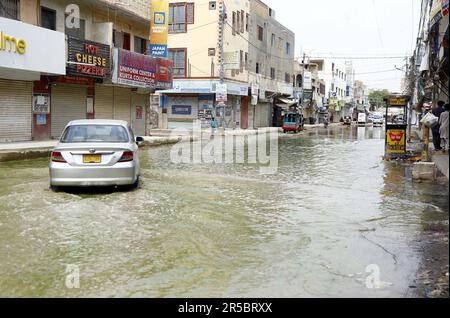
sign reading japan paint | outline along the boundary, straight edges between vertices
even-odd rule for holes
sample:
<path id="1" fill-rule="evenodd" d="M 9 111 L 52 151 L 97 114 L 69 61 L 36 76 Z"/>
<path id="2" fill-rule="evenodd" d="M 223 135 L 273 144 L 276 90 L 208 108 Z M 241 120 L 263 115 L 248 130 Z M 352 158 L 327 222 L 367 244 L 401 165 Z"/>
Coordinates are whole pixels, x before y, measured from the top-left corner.
<path id="1" fill-rule="evenodd" d="M 114 48 L 114 66 L 112 80 L 113 83 L 143 88 L 154 89 L 168 89 L 172 88 L 172 61 L 167 59 L 157 58 L 120 49 Z"/>
<path id="2" fill-rule="evenodd" d="M 68 69 L 67 73 L 70 75 L 83 76 L 98 78 L 104 78 L 109 74 L 110 68 L 110 47 L 107 45 L 95 42 L 84 40 L 80 40 L 69 36 L 68 41 Z"/>
<path id="3" fill-rule="evenodd" d="M 155 57 L 168 57 L 168 51 L 167 47 L 168 35 L 169 5 L 168 0 L 151 0 L 150 7 L 150 43 L 148 47 L 148 54 Z"/>
<path id="4" fill-rule="evenodd" d="M 38 80 L 41 73 L 46 73 L 54 75 L 65 75 L 65 38 L 63 33 L 58 32 L 38 27 L 18 21 L 0 17 L 0 77 L 3 78 L 23 80 Z M 11 72 L 11 70 L 19 70 L 22 72 Z M 45 43 L 51 43 L 51 45 L 45 45 Z"/>

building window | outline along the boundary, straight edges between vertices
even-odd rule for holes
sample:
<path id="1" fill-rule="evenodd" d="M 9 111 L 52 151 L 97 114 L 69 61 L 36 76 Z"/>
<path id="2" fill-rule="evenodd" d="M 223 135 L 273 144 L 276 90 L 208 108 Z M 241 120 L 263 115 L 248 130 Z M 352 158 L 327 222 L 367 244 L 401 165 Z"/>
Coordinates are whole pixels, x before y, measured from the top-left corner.
<path id="1" fill-rule="evenodd" d="M 257 30 L 258 34 L 256 35 L 258 35 L 258 39 L 259 41 L 263 41 L 264 30 L 263 27 L 262 27 L 258 25 L 258 29 Z"/>
<path id="2" fill-rule="evenodd" d="M 52 30 L 55 30 L 56 32 L 56 11 L 54 10 L 43 7 L 41 7 L 41 27 Z"/>
<path id="3" fill-rule="evenodd" d="M 249 58 L 248 60 L 249 55 L 246 51 L 245 56 L 245 69 L 248 70 L 249 66 Z"/>
<path id="4" fill-rule="evenodd" d="M 216 49 L 214 48 L 209 48 L 208 51 L 208 56 L 213 57 L 216 55 Z"/>
<path id="5" fill-rule="evenodd" d="M 256 63 L 256 74 L 260 74 L 260 67 L 259 63 Z"/>
<path id="6" fill-rule="evenodd" d="M 186 33 L 187 31 L 186 14 L 186 5 L 187 4 L 184 3 L 180 4 L 170 4 L 169 7 L 169 33 Z"/>
<path id="7" fill-rule="evenodd" d="M 288 73 L 285 73 L 285 81 L 286 83 L 290 83 L 291 77 L 292 76 Z"/>
<path id="8" fill-rule="evenodd" d="M 121 47 L 125 50 L 126 50 L 130 51 L 131 47 L 131 37 L 129 33 L 123 33 L 123 47 Z"/>
<path id="9" fill-rule="evenodd" d="M 173 73 L 174 77 L 186 77 L 186 61 L 187 49 L 183 48 L 184 49 L 169 49 L 169 57 L 173 62 Z"/>
<path id="10" fill-rule="evenodd" d="M 244 33 L 245 29 L 245 13 L 242 9 L 241 11 L 241 15 L 240 16 L 241 20 L 240 25 L 240 32 L 243 33 Z"/>
<path id="11" fill-rule="evenodd" d="M 271 36 L 271 47 L 274 47 L 275 43 L 276 36 L 277 35 L 273 34 Z"/>
<path id="12" fill-rule="evenodd" d="M 232 16 L 232 34 L 235 35 L 236 33 L 236 12 L 233 11 Z"/>
<path id="13" fill-rule="evenodd" d="M 79 24 L 80 22 L 79 28 L 75 27 L 68 28 L 67 25 L 67 23 L 65 23 L 65 34 L 68 36 L 73 37 L 82 40 L 86 39 L 85 38 L 85 20 L 81 19 L 79 19 Z M 68 16 L 68 15 L 66 13 L 65 18 L 66 20 Z"/>
<path id="14" fill-rule="evenodd" d="M 238 33 L 238 35 L 241 31 L 241 12 L 239 11 L 237 11 L 236 18 L 236 33 Z"/>
<path id="15" fill-rule="evenodd" d="M 209 4 L 209 10 L 216 10 L 216 1 L 210 1 Z"/>
<path id="16" fill-rule="evenodd" d="M 137 52 L 135 53 L 146 54 L 147 48 L 147 42 L 145 39 L 135 36 L 134 37 L 134 51 Z"/>
<path id="17" fill-rule="evenodd" d="M 275 68 L 271 68 L 270 71 L 270 78 L 273 80 L 277 79 L 276 78 L 276 72 Z"/>
<path id="18" fill-rule="evenodd" d="M 247 32 L 249 32 L 249 14 L 246 14 L 246 22 L 245 27 Z"/>
<path id="19" fill-rule="evenodd" d="M 194 3 L 188 3 L 186 4 L 187 16 L 187 24 L 194 24 L 195 20 L 194 7 Z"/>
<path id="20" fill-rule="evenodd" d="M 19 20 L 19 8 L 20 8 L 19 4 L 19 0 L 1 0 L 0 5 L 0 17 L 8 18 L 10 19 Z"/>
<path id="21" fill-rule="evenodd" d="M 289 42 L 287 42 L 286 45 L 285 51 L 288 56 L 291 54 L 291 46 Z"/>

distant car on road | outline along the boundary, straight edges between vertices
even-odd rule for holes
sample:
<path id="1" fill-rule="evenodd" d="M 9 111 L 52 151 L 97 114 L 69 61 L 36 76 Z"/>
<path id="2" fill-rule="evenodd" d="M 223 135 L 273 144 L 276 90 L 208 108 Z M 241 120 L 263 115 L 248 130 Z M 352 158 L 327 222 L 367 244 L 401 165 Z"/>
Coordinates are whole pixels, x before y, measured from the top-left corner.
<path id="1" fill-rule="evenodd" d="M 144 141 L 142 137 L 135 137 L 129 124 L 123 121 L 105 120 L 77 120 L 69 123 L 64 130 L 58 143 L 52 152 L 49 167 L 51 188 L 55 190 L 62 186 L 84 187 L 99 186 L 128 186 L 137 187 L 139 183 L 140 167 L 138 152 L 138 144 Z"/>
<path id="2" fill-rule="evenodd" d="M 367 117 L 365 113 L 360 113 L 358 114 L 358 118 L 357 120 L 358 126 L 362 126 L 362 127 L 366 125 L 367 123 Z"/>
<path id="3" fill-rule="evenodd" d="M 382 113 L 378 112 L 373 114 L 373 123 L 374 127 L 379 127 L 383 126 L 385 120 L 384 119 L 384 115 Z"/>

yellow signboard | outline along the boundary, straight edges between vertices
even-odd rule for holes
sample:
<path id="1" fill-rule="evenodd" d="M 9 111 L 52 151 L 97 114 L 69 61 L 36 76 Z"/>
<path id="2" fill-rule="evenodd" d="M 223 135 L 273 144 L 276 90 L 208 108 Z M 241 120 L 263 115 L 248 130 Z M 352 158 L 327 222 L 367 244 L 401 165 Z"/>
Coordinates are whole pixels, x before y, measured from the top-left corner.
<path id="1" fill-rule="evenodd" d="M 389 154 L 402 154 L 406 153 L 406 131 L 401 129 L 388 129 L 387 132 L 387 137 L 386 152 Z"/>
<path id="2" fill-rule="evenodd" d="M 406 106 L 408 104 L 408 100 L 406 98 L 402 97 L 400 98 L 390 98 L 389 101 L 389 105 L 392 106 Z"/>
<path id="3" fill-rule="evenodd" d="M 148 49 L 148 54 L 157 57 L 168 57 L 168 48 L 167 44 L 168 38 L 169 12 L 169 5 L 168 0 L 151 0 L 150 7 L 150 43 Z"/>

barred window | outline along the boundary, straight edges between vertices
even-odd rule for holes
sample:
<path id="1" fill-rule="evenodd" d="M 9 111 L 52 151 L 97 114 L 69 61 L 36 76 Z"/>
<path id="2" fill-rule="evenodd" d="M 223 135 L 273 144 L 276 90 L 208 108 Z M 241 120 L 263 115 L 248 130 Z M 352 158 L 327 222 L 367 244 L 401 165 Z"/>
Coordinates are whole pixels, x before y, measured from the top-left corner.
<path id="1" fill-rule="evenodd" d="M 185 4 L 170 4 L 169 11 L 169 33 L 183 33 L 187 32 L 186 15 L 186 8 Z"/>
<path id="2" fill-rule="evenodd" d="M 19 8 L 20 8 L 19 4 L 19 0 L 1 0 L 0 3 L 0 17 L 2 17 L 12 19 L 19 20 Z"/>
<path id="3" fill-rule="evenodd" d="M 173 62 L 173 71 L 174 77 L 186 77 L 186 49 L 182 48 L 184 49 L 169 49 L 169 57 Z"/>

